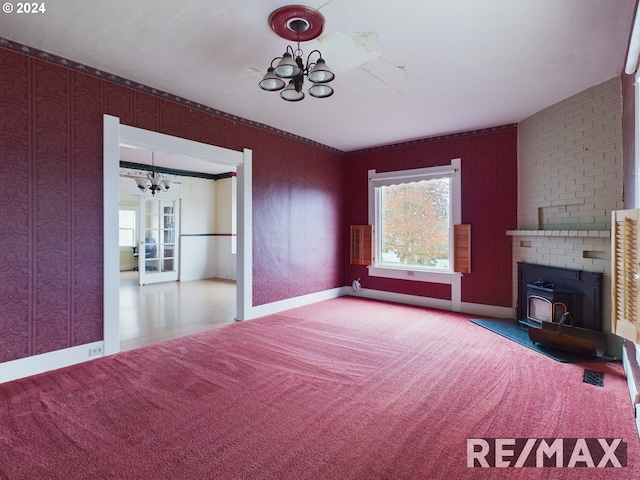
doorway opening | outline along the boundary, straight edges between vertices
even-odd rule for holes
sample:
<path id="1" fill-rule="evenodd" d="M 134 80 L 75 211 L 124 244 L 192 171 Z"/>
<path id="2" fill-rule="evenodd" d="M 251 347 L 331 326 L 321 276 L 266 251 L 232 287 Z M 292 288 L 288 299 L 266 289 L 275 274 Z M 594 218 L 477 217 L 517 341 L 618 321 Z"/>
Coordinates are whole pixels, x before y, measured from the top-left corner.
<path id="1" fill-rule="evenodd" d="M 188 157 L 158 153 L 147 150 L 120 147 L 120 195 L 119 199 L 120 219 L 120 350 L 125 351 L 233 323 L 235 318 L 236 290 L 236 180 L 236 167 L 211 163 Z M 166 190 L 153 192 L 139 188 L 139 179 L 148 176 L 146 169 L 154 166 L 171 186 Z"/>
<path id="2" fill-rule="evenodd" d="M 186 156 L 208 162 L 234 167 L 237 173 L 237 224 L 236 287 L 235 320 L 251 319 L 252 299 L 251 285 L 252 283 L 251 216 L 252 151 L 246 149 L 240 152 L 132 127 L 121 125 L 118 118 L 104 115 L 104 297 L 104 354 L 108 355 L 120 352 L 119 291 L 119 221 L 118 217 L 119 195 L 119 157 L 121 147 L 133 148 Z"/>

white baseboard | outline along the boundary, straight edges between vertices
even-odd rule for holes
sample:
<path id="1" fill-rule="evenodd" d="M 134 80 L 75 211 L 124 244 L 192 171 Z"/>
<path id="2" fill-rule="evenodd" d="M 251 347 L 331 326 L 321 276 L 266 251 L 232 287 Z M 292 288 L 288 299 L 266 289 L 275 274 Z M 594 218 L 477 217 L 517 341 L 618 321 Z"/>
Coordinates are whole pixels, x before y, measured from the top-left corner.
<path id="1" fill-rule="evenodd" d="M 249 311 L 246 319 L 248 320 L 323 301 L 347 295 L 445 310 L 452 310 L 452 301 L 411 295 L 367 289 L 362 289 L 355 293 L 350 286 L 345 286 L 253 307 Z M 104 356 L 104 342 L 100 341 L 7 362 L 0 364 L 0 383 L 6 382 L 96 359 Z M 462 312 L 474 314 L 502 318 L 512 317 L 511 308 L 465 303 L 461 303 Z M 91 356 L 89 352 L 96 350 L 100 353 Z"/>
<path id="2" fill-rule="evenodd" d="M 87 361 L 96 359 L 104 356 L 104 348 L 103 341 L 100 341 L 28 357 L 7 362 L 0 364 L 0 383 L 3 383 L 69 366 Z"/>
<path id="3" fill-rule="evenodd" d="M 194 273 L 182 274 L 180 276 L 180 281 L 188 281 L 201 280 L 215 278 L 233 280 L 238 280 L 232 272 L 212 271 L 208 271 L 203 273 L 195 274 Z"/>
<path id="4" fill-rule="evenodd" d="M 0 364 L 0 383 L 3 383 L 39 374 L 96 359 L 104 356 L 104 341 L 91 343 L 15 360 Z M 348 293 L 347 287 L 333 289 L 293 298 L 252 308 L 248 318 L 256 318 L 324 300 L 340 297 Z M 93 351 L 97 351 L 97 354 L 89 355 Z"/>
<path id="5" fill-rule="evenodd" d="M 181 273 L 179 279 L 182 282 L 198 280 L 202 280 L 216 277 L 216 272 L 213 270 L 209 271 L 195 273 L 191 272 L 187 273 Z"/>
<path id="6" fill-rule="evenodd" d="M 251 319 L 281 312 L 290 309 L 346 295 L 431 308 L 452 311 L 453 301 L 385 291 L 361 288 L 357 293 L 349 285 L 333 289 L 253 307 L 246 319 Z M 506 307 L 469 303 L 463 302 L 459 311 L 465 313 L 500 318 L 513 318 L 513 309 Z"/>
<path id="7" fill-rule="evenodd" d="M 515 313 L 513 309 L 509 307 L 504 307 L 491 305 L 468 303 L 463 302 L 460 307 L 462 307 L 460 311 L 464 313 L 496 318 L 511 318 L 515 319 Z"/>
<path id="8" fill-rule="evenodd" d="M 229 280 L 237 280 L 236 276 L 234 272 L 222 271 L 216 271 L 215 276 L 215 278 Z"/>
<path id="9" fill-rule="evenodd" d="M 245 312 L 246 316 L 246 320 L 249 320 L 281 312 L 287 310 L 338 297 L 346 295 L 351 288 L 349 287 L 339 287 L 333 289 L 314 293 L 258 306 L 251 307 L 250 312 Z"/>
<path id="10" fill-rule="evenodd" d="M 347 295 L 412 305 L 451 311 L 454 303 L 450 300 L 445 300 L 406 294 L 368 289 L 363 288 L 356 292 L 349 288 Z M 455 310 L 465 313 L 500 318 L 514 318 L 512 309 L 508 307 L 504 307 L 480 304 L 468 303 L 462 302 L 460 310 Z"/>
<path id="11" fill-rule="evenodd" d="M 392 302 L 431 308 L 446 310 L 451 310 L 452 306 L 452 302 L 449 300 L 445 300 L 419 296 L 392 292 L 383 291 L 372 289 L 362 288 L 356 292 L 352 288 L 348 288 L 348 295 L 352 296 Z"/>
<path id="12" fill-rule="evenodd" d="M 631 401 L 634 405 L 640 403 L 640 368 L 636 359 L 635 352 L 635 345 L 630 342 L 625 342 L 622 348 L 622 363 L 627 379 Z"/>
<path id="13" fill-rule="evenodd" d="M 631 402 L 634 409 L 636 428 L 640 437 L 640 367 L 636 358 L 636 345 L 630 342 L 626 341 L 622 347 L 622 363 L 627 379 Z"/>

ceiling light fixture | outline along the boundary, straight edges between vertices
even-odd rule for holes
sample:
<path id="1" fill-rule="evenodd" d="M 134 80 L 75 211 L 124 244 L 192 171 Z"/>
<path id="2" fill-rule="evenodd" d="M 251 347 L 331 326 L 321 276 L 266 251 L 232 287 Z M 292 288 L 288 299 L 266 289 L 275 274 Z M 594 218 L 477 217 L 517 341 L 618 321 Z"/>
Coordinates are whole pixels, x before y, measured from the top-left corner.
<path id="1" fill-rule="evenodd" d="M 170 180 L 166 177 L 160 174 L 154 163 L 154 152 L 152 152 L 152 170 L 146 174 L 146 177 L 133 177 L 138 187 L 142 192 L 146 192 L 147 190 L 151 190 L 152 196 L 155 196 L 156 192 L 160 191 L 165 192 L 169 190 L 170 186 Z"/>
<path id="2" fill-rule="evenodd" d="M 300 48 L 300 42 L 313 39 L 321 35 L 324 25 L 324 18 L 317 10 L 303 6 L 287 6 L 274 11 L 269 18 L 269 22 L 273 31 L 284 39 L 297 42 L 297 49 L 288 45 L 282 57 L 277 57 L 272 60 L 267 72 L 259 83 L 260 88 L 267 91 L 281 91 L 280 95 L 282 99 L 293 102 L 302 100 L 306 95 L 302 91 L 305 75 L 312 84 L 307 93 L 317 98 L 327 98 L 335 92 L 328 84 L 336 77 L 326 64 L 319 50 L 313 50 L 307 57 L 306 62 L 302 62 L 304 53 Z M 314 54 L 318 55 L 316 61 L 311 60 Z M 274 67 L 275 60 L 279 60 L 278 64 Z M 289 81 L 285 89 L 285 80 Z"/>

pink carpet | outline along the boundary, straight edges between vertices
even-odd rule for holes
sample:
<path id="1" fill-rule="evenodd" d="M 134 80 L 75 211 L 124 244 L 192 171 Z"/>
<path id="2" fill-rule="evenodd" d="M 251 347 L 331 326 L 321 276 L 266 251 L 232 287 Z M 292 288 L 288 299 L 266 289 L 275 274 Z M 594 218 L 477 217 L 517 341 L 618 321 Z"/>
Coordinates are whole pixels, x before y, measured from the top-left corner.
<path id="1" fill-rule="evenodd" d="M 194 335 L 0 386 L 0 479 L 425 479 L 494 478 L 638 478 L 640 447 L 623 370 L 619 363 L 561 364 L 471 323 L 465 315 L 345 297 Z M 629 464 L 623 469 L 565 468 L 467 468 L 467 438 L 626 438 Z M 605 373 L 605 387 L 596 387 L 582 382 L 584 367 Z"/>

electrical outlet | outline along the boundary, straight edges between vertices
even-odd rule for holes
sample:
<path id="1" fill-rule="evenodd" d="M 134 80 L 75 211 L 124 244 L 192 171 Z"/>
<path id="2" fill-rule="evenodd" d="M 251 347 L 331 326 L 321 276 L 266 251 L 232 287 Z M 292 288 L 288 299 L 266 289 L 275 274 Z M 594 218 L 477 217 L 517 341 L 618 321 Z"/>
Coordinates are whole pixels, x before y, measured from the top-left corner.
<path id="1" fill-rule="evenodd" d="M 93 347 L 89 349 L 89 356 L 93 356 L 100 355 L 103 353 L 103 350 L 101 346 L 96 346 L 98 347 Z"/>

